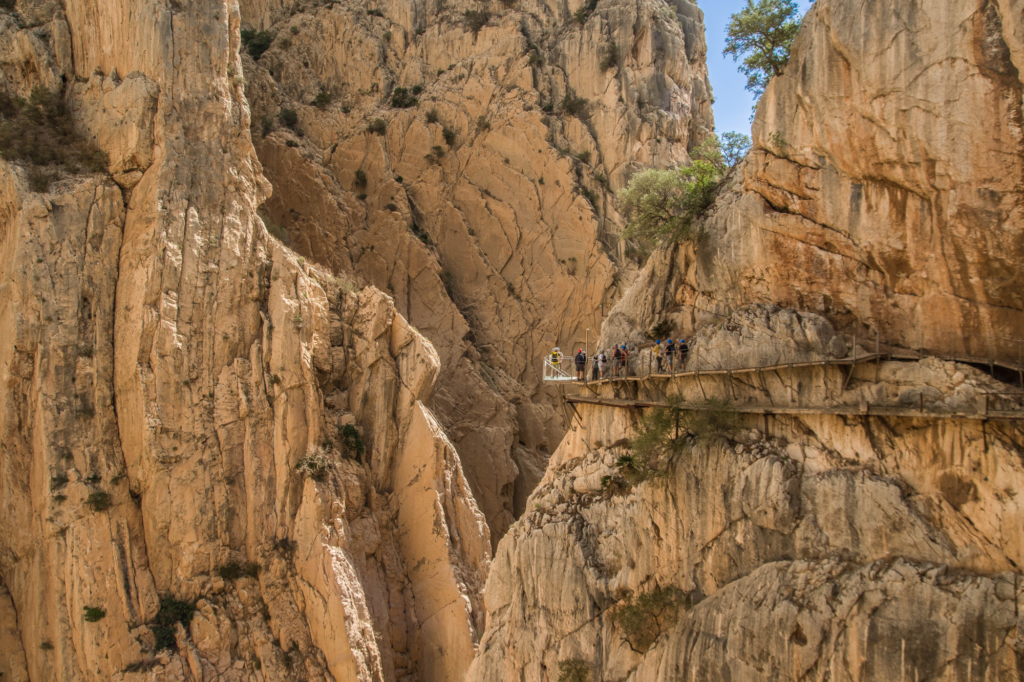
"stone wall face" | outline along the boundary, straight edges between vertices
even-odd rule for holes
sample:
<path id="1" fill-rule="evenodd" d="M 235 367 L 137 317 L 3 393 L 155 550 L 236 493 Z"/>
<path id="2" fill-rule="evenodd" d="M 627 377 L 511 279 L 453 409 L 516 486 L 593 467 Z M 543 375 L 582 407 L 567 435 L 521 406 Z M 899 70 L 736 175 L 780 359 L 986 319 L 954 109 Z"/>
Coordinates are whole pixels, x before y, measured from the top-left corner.
<path id="1" fill-rule="evenodd" d="M 679 164 L 713 129 L 701 13 L 693 4 L 600 2 L 592 12 L 583 4 L 392 1 L 367 5 L 242 2 L 243 27 L 266 29 L 275 38 L 260 60 L 243 59 L 257 152 L 275 191 L 263 208 L 299 253 L 393 294 L 398 308 L 438 349 L 442 367 L 437 390 L 437 414 L 463 456 L 468 476 L 496 543 L 522 508 L 565 428 L 552 391 L 541 386 L 539 359 L 554 346 L 574 349 L 595 340 L 602 317 L 636 274 L 636 263 L 616 238 L 622 227 L 612 195 L 637 167 Z M 419 103 L 409 109 L 391 106 L 397 87 Z M 294 109 L 299 123 L 292 130 L 278 122 L 281 109 Z M 586 99 L 584 110 L 573 114 L 562 111 L 566 97 Z M 466 12 L 491 14 L 475 32 Z M 366 132 L 376 118 L 386 127 L 382 135 Z M 311 104 L 322 91 L 332 100 L 320 108 Z"/>
<path id="2" fill-rule="evenodd" d="M 602 399 L 663 402 L 674 396 L 699 405 L 707 398 L 805 408 L 802 414 L 745 417 L 720 437 L 697 437 L 653 479 L 629 487 L 615 484 L 645 410 L 579 404 L 580 421 L 557 450 L 522 519 L 499 544 L 487 585 L 488 625 L 469 680 L 557 680 L 563 664 L 579 666 L 599 680 L 760 680 L 1020 679 L 1022 673 L 1020 541 L 1023 434 L 1017 422 L 827 415 L 828 408 L 898 396 L 961 405 L 1016 388 L 962 364 L 933 359 L 886 363 L 848 375 L 832 366 L 718 378 L 655 380 L 597 388 Z M 753 151 L 730 173 L 702 224 L 702 240 L 657 251 L 603 324 L 600 346 L 650 344 L 652 327 L 667 321 L 671 338 L 686 337 L 712 363 L 771 364 L 775 356 L 804 348 L 808 361 L 842 357 L 859 337 L 859 354 L 882 347 L 1017 363 L 1024 331 L 1021 273 L 1019 4 L 951 0 L 926 3 L 818 1 L 806 17 L 785 73 L 770 84 L 755 114 Z M 639 650 L 616 614 L 661 589 L 681 594 L 676 617 L 647 614 L 658 636 Z"/>
<path id="3" fill-rule="evenodd" d="M 529 500 L 530 510 L 500 543 L 486 587 L 487 627 L 468 680 L 558 680 L 562 663 L 581 662 L 593 679 L 668 680 L 821 680 L 966 679 L 967 671 L 995 679 L 1018 680 L 1024 643 L 1016 633 L 1024 591 L 1019 567 L 1024 557 L 1017 529 L 1024 520 L 1018 491 L 1024 482 L 1021 454 L 1024 435 L 1018 423 L 824 414 L 837 401 L 904 393 L 970 397 L 1001 388 L 1002 383 L 969 366 L 932 360 L 859 365 L 849 380 L 840 366 L 773 371 L 759 376 L 648 379 L 628 387 L 599 386 L 595 393 L 612 405 L 577 405 L 581 419 L 553 456 L 544 479 Z M 621 456 L 637 456 L 627 446 L 650 411 L 614 405 L 615 400 L 664 401 L 671 395 L 699 405 L 704 398 L 805 408 L 803 414 L 742 415 L 724 436 L 699 435 L 664 463 L 659 475 L 634 485 L 621 484 Z M 658 636 L 642 648 L 617 617 L 629 605 L 660 590 L 682 594 L 675 617 L 652 609 L 643 618 Z M 709 350 L 724 350 L 748 334 L 735 316 L 707 341 Z M 787 340 L 785 326 L 773 323 L 779 344 Z"/>
<path id="4" fill-rule="evenodd" d="M 64 94 L 80 132 L 109 154 L 110 175 L 66 175 L 43 193 L 31 191 L 24 169 L 4 161 L 0 170 L 0 378 L 0 467 L 4 473 L 0 497 L 0 672 L 5 680 L 159 679 L 164 680 L 446 680 L 464 675 L 482 624 L 481 591 L 490 558 L 489 535 L 455 449 L 430 409 L 441 361 L 431 344 L 396 311 L 392 298 L 312 266 L 270 236 L 255 211 L 270 191 L 251 143 L 238 48 L 239 7 L 233 3 L 96 3 L 50 8 L 48 22 L 24 29 L 4 15 L 2 43 L 24 47 L 2 70 L 6 92 L 25 96 L 36 86 L 68 82 Z M 169 600 L 196 606 L 192 620 L 168 620 Z M 45 10 L 40 3 L 21 2 L 20 20 Z"/>
<path id="5" fill-rule="evenodd" d="M 695 252 L 686 248 L 668 262 L 664 254 L 651 266 L 659 272 L 648 283 L 648 300 L 625 303 L 620 308 L 651 321 L 652 312 L 670 316 L 680 332 L 689 332 L 751 302 L 766 302 L 825 314 L 845 331 L 873 337 L 880 331 L 882 342 L 934 353 L 1020 361 L 1024 326 L 1020 273 L 1024 258 L 1019 196 L 1024 163 L 1021 154 L 1020 8 L 1013 3 L 948 1 L 925 3 L 820 2 L 808 13 L 785 74 L 772 82 L 760 102 L 753 127 L 754 151 L 735 169 L 706 222 L 706 240 Z M 624 333 L 637 319 L 621 325 Z"/>

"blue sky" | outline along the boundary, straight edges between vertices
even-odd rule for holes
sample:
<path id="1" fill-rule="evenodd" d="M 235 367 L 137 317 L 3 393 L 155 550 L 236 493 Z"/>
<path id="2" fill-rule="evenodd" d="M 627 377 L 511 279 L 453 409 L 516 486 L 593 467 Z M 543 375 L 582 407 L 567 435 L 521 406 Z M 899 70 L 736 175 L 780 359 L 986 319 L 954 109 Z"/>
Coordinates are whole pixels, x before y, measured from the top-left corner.
<path id="1" fill-rule="evenodd" d="M 753 95 L 745 89 L 746 77 L 738 71 L 739 63 L 721 55 L 725 45 L 725 31 L 732 14 L 741 10 L 746 4 L 746 0 L 696 0 L 704 13 L 708 51 L 707 60 L 715 100 L 714 113 L 717 133 L 736 131 L 749 135 L 751 108 L 754 102 Z M 813 4 L 807 0 L 797 0 L 802 11 L 806 12 Z"/>

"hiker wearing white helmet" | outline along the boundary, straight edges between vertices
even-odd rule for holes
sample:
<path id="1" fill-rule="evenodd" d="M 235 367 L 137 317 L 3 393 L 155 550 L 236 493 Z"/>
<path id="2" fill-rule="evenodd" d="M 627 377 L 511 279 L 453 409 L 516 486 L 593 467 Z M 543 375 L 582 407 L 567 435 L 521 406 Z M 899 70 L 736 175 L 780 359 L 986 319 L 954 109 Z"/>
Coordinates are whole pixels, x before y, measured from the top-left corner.
<path id="1" fill-rule="evenodd" d="M 551 353 L 550 359 L 550 363 L 555 370 L 560 370 L 560 366 L 563 356 L 561 352 L 559 347 L 554 347 Z"/>

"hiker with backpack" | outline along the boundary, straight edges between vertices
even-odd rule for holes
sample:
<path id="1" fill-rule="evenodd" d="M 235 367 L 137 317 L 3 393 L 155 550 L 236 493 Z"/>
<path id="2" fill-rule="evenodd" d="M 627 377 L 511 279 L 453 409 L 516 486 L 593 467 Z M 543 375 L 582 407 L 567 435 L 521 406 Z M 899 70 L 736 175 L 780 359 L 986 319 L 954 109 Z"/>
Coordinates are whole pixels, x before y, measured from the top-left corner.
<path id="1" fill-rule="evenodd" d="M 679 345 L 678 352 L 679 352 L 680 364 L 681 371 L 685 371 L 686 360 L 687 360 L 689 353 L 689 347 L 687 341 L 681 338 Z"/>
<path id="2" fill-rule="evenodd" d="M 599 367 L 600 375 L 600 379 L 605 379 L 606 375 L 608 359 L 605 351 L 601 350 L 597 357 Z"/>
<path id="3" fill-rule="evenodd" d="M 656 362 L 657 373 L 661 374 L 663 367 L 663 350 L 661 344 L 661 339 L 655 341 L 655 346 L 653 350 Z"/>
<path id="4" fill-rule="evenodd" d="M 628 376 L 628 352 L 625 345 L 621 345 L 621 354 L 620 358 L 622 370 L 622 376 L 624 377 Z"/>
<path id="5" fill-rule="evenodd" d="M 599 365 L 600 351 L 597 352 L 599 353 L 595 355 L 592 360 L 592 367 L 591 380 L 595 381 L 599 380 Z"/>
<path id="6" fill-rule="evenodd" d="M 666 348 L 666 354 L 668 362 L 668 368 L 669 372 L 672 372 L 674 366 L 675 346 L 674 341 L 668 338 Z"/>
<path id="7" fill-rule="evenodd" d="M 619 372 L 621 364 L 622 357 L 622 353 L 619 347 L 615 345 L 613 355 L 613 377 L 616 378 L 619 376 Z"/>

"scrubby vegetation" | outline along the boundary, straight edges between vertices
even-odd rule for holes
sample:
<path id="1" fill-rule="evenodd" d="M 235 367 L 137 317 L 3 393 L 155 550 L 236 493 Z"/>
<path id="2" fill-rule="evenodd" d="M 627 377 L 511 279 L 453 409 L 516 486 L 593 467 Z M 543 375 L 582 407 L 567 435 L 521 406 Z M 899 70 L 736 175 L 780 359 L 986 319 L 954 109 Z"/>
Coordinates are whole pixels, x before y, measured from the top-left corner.
<path id="1" fill-rule="evenodd" d="M 563 113 L 578 117 L 585 112 L 588 102 L 585 98 L 577 97 L 570 95 L 566 95 L 563 99 L 561 106 Z"/>
<path id="2" fill-rule="evenodd" d="M 585 660 L 578 658 L 573 658 L 558 662 L 559 672 L 558 682 L 589 682 L 591 675 L 590 667 Z"/>
<path id="3" fill-rule="evenodd" d="M 259 60 L 262 55 L 270 48 L 274 38 L 273 34 L 266 31 L 257 32 L 250 29 L 242 29 L 240 33 L 241 42 L 251 57 L 255 60 Z"/>
<path id="4" fill-rule="evenodd" d="M 101 512 L 107 510 L 111 505 L 111 498 L 109 494 L 103 491 L 91 492 L 86 501 L 86 502 L 94 512 Z"/>
<path id="5" fill-rule="evenodd" d="M 661 477 L 667 473 L 672 462 L 699 441 L 728 436 L 740 428 L 740 415 L 731 409 L 726 401 L 718 399 L 707 400 L 699 409 L 685 409 L 679 397 L 673 397 L 669 399 L 669 407 L 651 409 L 643 416 L 636 428 L 634 438 L 629 441 L 629 454 L 620 455 L 616 463 L 618 473 L 614 476 L 605 476 L 602 482 L 606 489 L 617 490 Z"/>
<path id="6" fill-rule="evenodd" d="M 712 138 L 691 153 L 692 164 L 675 169 L 650 168 L 633 176 L 626 187 L 619 192 L 620 209 L 629 222 L 623 234 L 624 238 L 638 242 L 643 249 L 650 250 L 658 246 L 681 242 L 696 242 L 700 235 L 694 224 L 713 202 L 714 196 L 725 170 L 725 166 L 716 139 Z"/>
<path id="7" fill-rule="evenodd" d="M 600 63 L 600 67 L 602 71 L 607 71 L 618 66 L 619 64 L 619 54 L 617 45 L 613 43 L 610 43 Z"/>
<path id="8" fill-rule="evenodd" d="M 464 14 L 467 26 L 475 35 L 488 23 L 491 13 L 485 10 L 466 10 Z"/>
<path id="9" fill-rule="evenodd" d="M 330 465 L 330 459 L 327 450 L 320 446 L 311 448 L 306 456 L 298 460 L 295 469 L 301 473 L 317 481 L 321 481 L 325 478 Z"/>
<path id="10" fill-rule="evenodd" d="M 180 623 L 187 627 L 191 621 L 196 609 L 194 604 L 190 602 L 177 600 L 170 596 L 165 596 L 161 600 L 159 609 L 154 621 L 150 626 L 156 641 L 155 650 L 169 649 L 178 649 L 175 635 L 175 624 Z"/>
<path id="11" fill-rule="evenodd" d="M 259 575 L 261 568 L 260 564 L 253 562 L 248 562 L 244 564 L 240 564 L 236 562 L 231 562 L 219 568 L 217 572 L 220 577 L 226 580 L 236 580 L 244 576 L 255 578 Z"/>
<path id="12" fill-rule="evenodd" d="M 456 135 L 455 131 L 447 127 L 444 127 L 442 134 L 446 144 L 449 146 L 454 146 L 456 139 Z"/>
<path id="13" fill-rule="evenodd" d="M 374 134 L 383 135 L 386 131 L 386 123 L 383 119 L 377 118 L 368 124 L 367 128 L 367 132 Z"/>
<path id="14" fill-rule="evenodd" d="M 391 102 L 391 106 L 395 108 L 409 108 L 415 106 L 419 103 L 418 99 L 406 88 L 402 87 L 396 87 L 392 93 Z"/>
<path id="15" fill-rule="evenodd" d="M 347 424 L 339 429 L 339 435 L 343 448 L 350 458 L 361 460 L 365 450 L 360 434 L 356 427 L 351 424 Z M 417 228 L 414 224 L 414 233 Z"/>
<path id="16" fill-rule="evenodd" d="M 105 172 L 108 162 L 107 155 L 90 142 L 83 139 L 76 133 L 73 121 L 61 95 L 37 86 L 28 101 L 0 92 L 0 155 L 6 160 L 26 165 L 31 191 L 46 192 L 51 182 L 59 177 L 62 172 Z"/>
<path id="17" fill-rule="evenodd" d="M 582 26 L 586 23 L 591 15 L 597 7 L 598 0 L 590 0 L 586 6 L 582 7 L 575 12 L 574 16 L 577 23 Z"/>
<path id="18" fill-rule="evenodd" d="M 98 607 L 84 606 L 83 609 L 83 619 L 87 622 L 97 622 L 106 616 L 105 610 Z"/>
<path id="19" fill-rule="evenodd" d="M 296 110 L 288 108 L 282 108 L 279 113 L 278 118 L 281 124 L 291 129 L 295 129 L 298 123 L 298 116 Z"/>
<path id="20" fill-rule="evenodd" d="M 314 99 L 312 101 L 312 105 L 322 109 L 330 105 L 333 100 L 331 93 L 325 89 L 321 89 Z"/>
<path id="21" fill-rule="evenodd" d="M 687 610 L 690 606 L 689 596 L 674 587 L 664 587 L 635 597 L 629 596 L 613 615 L 613 621 L 620 631 L 622 638 L 632 650 L 638 653 L 644 653 L 651 647 L 658 637 L 675 623 L 681 610 Z"/>

